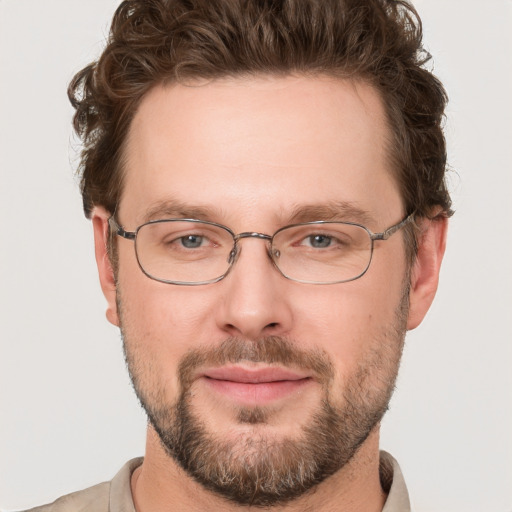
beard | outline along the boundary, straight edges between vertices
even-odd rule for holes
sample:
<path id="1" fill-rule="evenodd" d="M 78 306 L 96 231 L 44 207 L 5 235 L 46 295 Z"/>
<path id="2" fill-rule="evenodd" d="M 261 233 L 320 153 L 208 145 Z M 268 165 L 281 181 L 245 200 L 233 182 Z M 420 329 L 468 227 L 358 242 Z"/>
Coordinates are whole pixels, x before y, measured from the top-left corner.
<path id="1" fill-rule="evenodd" d="M 205 488 L 236 504 L 264 507 L 287 503 L 303 495 L 347 464 L 379 423 L 387 409 L 394 389 L 404 342 L 408 309 L 408 286 L 404 286 L 401 302 L 391 323 L 375 338 L 352 374 L 346 376 L 341 387 L 333 388 L 335 369 L 328 355 L 322 350 L 304 350 L 288 338 L 273 336 L 254 340 L 227 338 L 219 346 L 194 349 L 185 354 L 178 366 L 179 396 L 173 404 L 168 402 L 165 386 L 152 375 L 141 340 L 132 340 L 124 328 L 122 302 L 119 295 L 118 300 L 125 357 L 135 392 L 166 452 L 186 473 Z M 274 413 L 271 407 L 237 406 L 236 423 L 254 426 L 228 438 L 209 429 L 194 407 L 193 374 L 204 365 L 211 367 L 246 361 L 312 370 L 321 385 L 321 397 L 312 412 L 307 411 L 299 435 L 288 437 L 271 435 L 266 428 Z"/>

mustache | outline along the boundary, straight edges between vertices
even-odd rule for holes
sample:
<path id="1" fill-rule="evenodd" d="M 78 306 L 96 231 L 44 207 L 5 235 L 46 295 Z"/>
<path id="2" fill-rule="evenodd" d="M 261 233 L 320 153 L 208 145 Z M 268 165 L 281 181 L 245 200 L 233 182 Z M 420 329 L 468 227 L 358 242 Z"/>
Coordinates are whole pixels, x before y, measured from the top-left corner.
<path id="1" fill-rule="evenodd" d="M 280 336 L 268 336 L 255 340 L 249 340 L 230 336 L 217 346 L 197 348 L 189 351 L 180 362 L 178 369 L 178 377 L 183 389 L 187 390 L 192 383 L 194 374 L 198 368 L 205 366 L 214 367 L 243 362 L 265 363 L 271 365 L 280 365 L 304 370 L 313 371 L 318 380 L 324 382 L 331 380 L 334 374 L 334 367 L 328 355 L 320 349 L 301 349 L 297 347 L 297 343 Z"/>

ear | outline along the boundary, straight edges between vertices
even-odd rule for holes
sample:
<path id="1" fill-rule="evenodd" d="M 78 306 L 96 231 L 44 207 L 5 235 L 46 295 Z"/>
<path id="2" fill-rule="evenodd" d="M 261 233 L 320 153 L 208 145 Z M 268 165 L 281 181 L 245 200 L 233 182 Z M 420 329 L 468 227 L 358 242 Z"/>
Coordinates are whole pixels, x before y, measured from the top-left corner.
<path id="1" fill-rule="evenodd" d="M 109 322 L 116 326 L 120 325 L 117 308 L 116 297 L 116 284 L 114 274 L 107 249 L 108 244 L 109 230 L 108 220 L 111 215 L 103 208 L 99 207 L 95 207 L 92 214 L 92 220 L 94 233 L 95 251 L 95 256 L 102 290 L 107 302 L 106 316 Z"/>
<path id="2" fill-rule="evenodd" d="M 442 215 L 430 219 L 424 218 L 419 221 L 420 232 L 418 236 L 418 252 L 411 272 L 410 305 L 407 327 L 410 331 L 417 327 L 422 321 L 431 305 L 437 290 L 440 268 L 446 245 L 448 219 Z"/>

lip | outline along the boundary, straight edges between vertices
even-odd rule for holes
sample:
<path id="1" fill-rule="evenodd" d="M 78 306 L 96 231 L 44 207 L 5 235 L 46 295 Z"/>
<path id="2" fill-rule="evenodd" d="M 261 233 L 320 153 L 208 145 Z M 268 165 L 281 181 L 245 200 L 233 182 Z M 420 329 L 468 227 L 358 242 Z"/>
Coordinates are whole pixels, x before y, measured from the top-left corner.
<path id="1" fill-rule="evenodd" d="M 254 368 L 238 366 L 227 366 L 208 369 L 201 373 L 200 380 L 212 391 L 223 396 L 228 399 L 244 405 L 264 405 L 271 402 L 288 397 L 300 391 L 313 380 L 311 374 L 280 367 L 259 367 Z"/>
<path id="2" fill-rule="evenodd" d="M 279 367 L 260 367 L 226 366 L 225 367 L 211 368 L 203 372 L 203 376 L 211 379 L 220 380 L 243 383 L 251 383 L 255 384 L 282 381 L 295 381 L 310 377 L 308 373 L 303 373 L 285 368 Z"/>

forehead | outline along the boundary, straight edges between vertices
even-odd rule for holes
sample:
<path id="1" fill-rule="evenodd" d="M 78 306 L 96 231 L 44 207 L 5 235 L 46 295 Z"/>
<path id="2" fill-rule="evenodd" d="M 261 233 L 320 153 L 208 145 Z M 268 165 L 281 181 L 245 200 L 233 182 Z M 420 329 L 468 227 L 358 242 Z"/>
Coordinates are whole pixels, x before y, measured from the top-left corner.
<path id="1" fill-rule="evenodd" d="M 320 77 L 290 77 L 226 78 L 202 84 L 157 86 L 144 98 L 132 122 L 125 150 L 124 188 L 121 206 L 124 215 L 137 222 L 149 211 L 168 201 L 217 211 L 219 216 L 254 219 L 262 215 L 277 216 L 302 206 L 346 202 L 364 211 L 384 209 L 395 202 L 398 213 L 400 204 L 398 192 L 389 169 L 386 146 L 388 128 L 380 97 L 374 89 L 363 83 Z"/>

